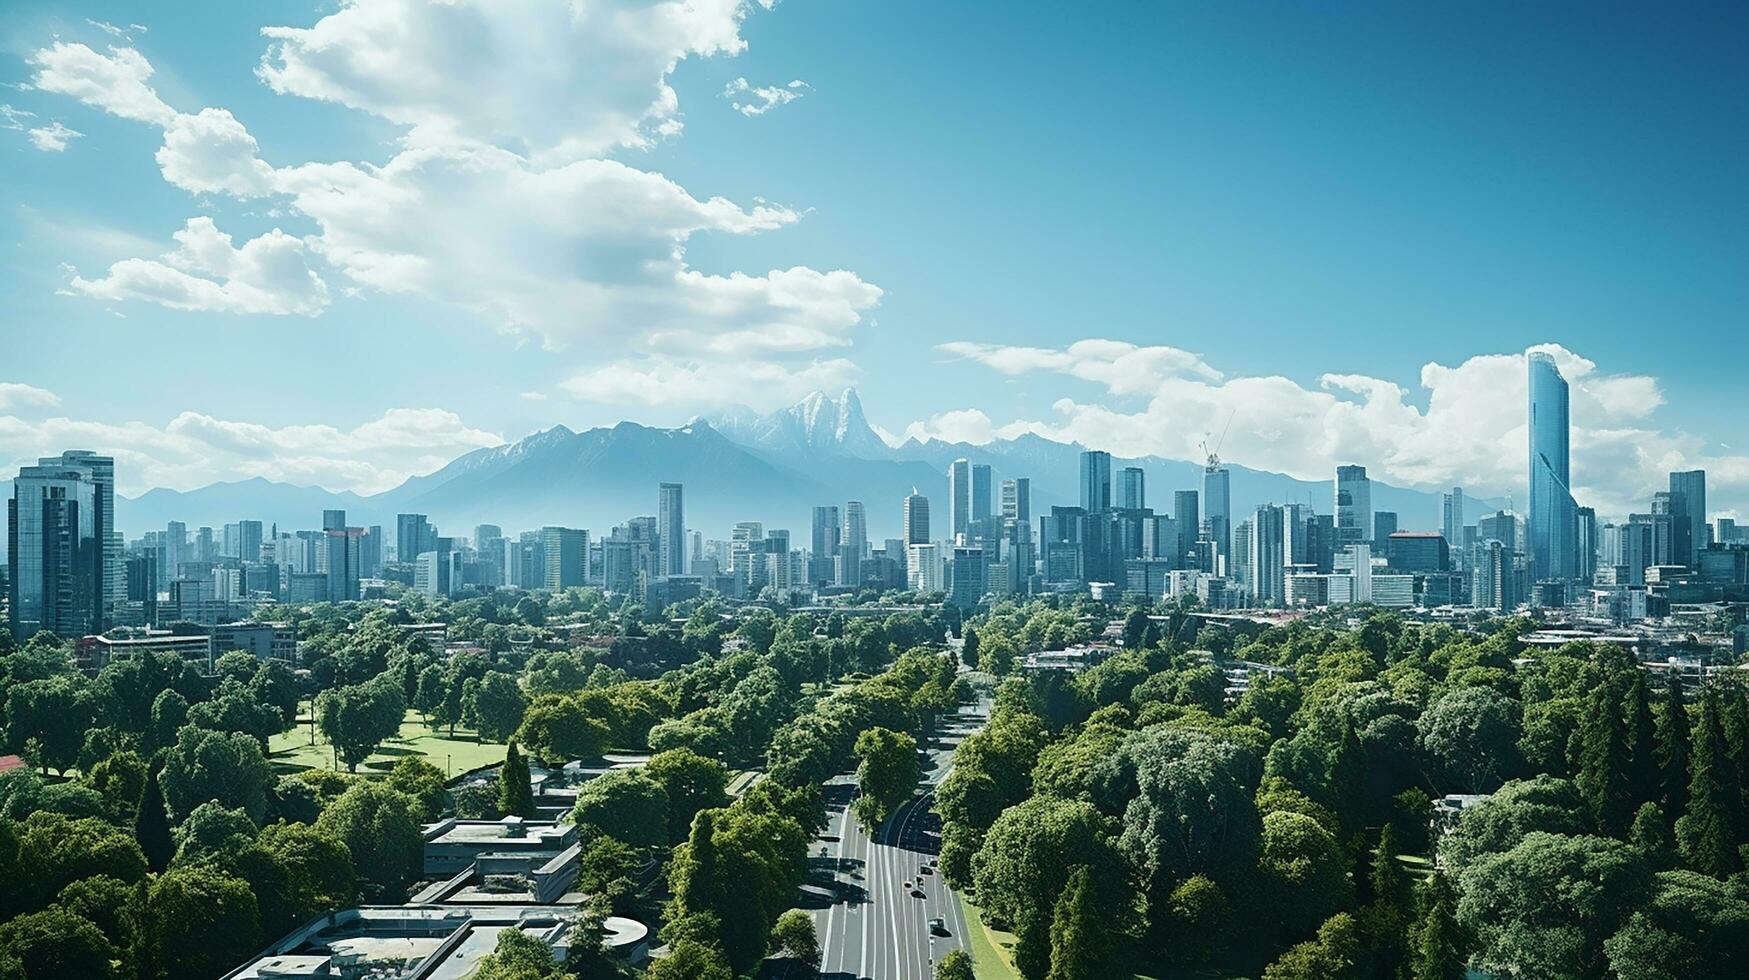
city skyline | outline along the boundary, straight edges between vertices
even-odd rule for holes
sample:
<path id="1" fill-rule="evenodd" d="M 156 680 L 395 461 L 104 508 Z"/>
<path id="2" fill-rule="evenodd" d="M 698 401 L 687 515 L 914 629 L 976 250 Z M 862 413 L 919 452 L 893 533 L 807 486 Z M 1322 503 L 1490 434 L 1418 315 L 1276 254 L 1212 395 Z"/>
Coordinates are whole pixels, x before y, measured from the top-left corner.
<path id="1" fill-rule="evenodd" d="M 806 5 L 697 9 L 699 35 L 664 39 L 673 69 L 610 37 L 599 56 L 624 72 L 605 90 L 561 69 L 553 84 L 591 92 L 559 108 L 540 98 L 498 119 L 483 109 L 525 66 L 493 63 L 404 104 L 319 53 L 362 43 L 356 18 L 296 4 L 154 10 L 23 2 L 0 14 L 5 120 L 0 205 L 17 218 L 3 280 L 16 324 L 41 323 L 96 363 L 77 363 L 46 344 L 17 344 L 0 384 L 0 459 L 8 468 L 77 443 L 128 459 L 127 493 L 255 476 L 368 493 L 549 425 L 677 424 L 745 402 L 762 411 L 854 384 L 883 433 L 981 441 L 1027 430 L 1122 455 L 1198 459 L 1201 440 L 1228 427 L 1224 457 L 1304 479 L 1349 462 L 1397 485 L 1525 494 L 1522 427 L 1502 422 L 1523 381 L 1522 351 L 1551 342 L 1572 389 L 1574 493 L 1623 514 L 1674 468 L 1707 468 L 1719 510 L 1749 510 L 1749 466 L 1729 419 L 1730 374 L 1691 348 L 1729 341 L 1744 309 L 1743 160 L 1741 79 L 1728 69 L 1741 10 L 1671 20 L 1621 4 L 1586 8 L 1583 56 L 1528 58 L 1489 42 L 1514 35 L 1524 51 L 1567 52 L 1573 23 L 1551 11 L 1477 10 L 1428 34 L 1405 12 L 1156 9 L 1056 36 L 1019 17 L 1000 34 L 1026 51 L 1054 42 L 1105 84 L 1111 115 L 1080 113 L 1076 93 L 1030 87 L 1024 118 L 987 86 L 921 107 L 931 91 L 955 91 L 928 51 L 957 44 L 991 85 L 1022 84 L 1008 58 L 964 41 L 988 26 L 941 12 L 929 32 L 899 29 L 922 12 L 903 5 L 884 15 Z M 475 263 L 462 278 L 441 234 L 383 236 L 360 216 L 396 194 L 431 200 L 439 188 L 500 221 L 431 214 L 529 264 Z M 539 70 L 565 25 L 485 16 L 461 3 L 426 38 L 484 30 Z M 561 201 L 613 202 L 617 223 L 555 237 L 509 189 L 540 185 Z M 1060 180 L 1067 158 L 1008 152 L 1021 135 L 1056 146 L 1109 146 L 1101 181 Z M 934 156 L 959 163 L 980 182 L 945 195 L 928 180 L 942 169 L 882 165 Z M 387 52 L 403 68 L 424 66 L 433 53 L 407 40 Z M 602 256 L 657 256 L 655 283 Z M 474 160 L 482 182 L 460 187 L 441 160 Z M 409 26 L 433 9 L 395 3 L 376 8 Z M 1326 40 L 1315 55 L 1284 42 L 1308 29 Z M 310 182 L 344 176 L 346 192 L 322 200 Z M 1022 201 L 1052 201 L 1045 237 Z M 1165 45 L 1156 57 L 1105 57 L 1145 42 Z M 883 55 L 906 58 L 907 72 L 871 74 Z M 137 383 L 86 385 L 91 366 Z M 583 257 L 578 271 L 553 268 L 556 254 Z M 1545 136 L 1555 109 L 1564 127 L 1558 147 Z M 325 380 L 340 355 L 352 383 Z"/>

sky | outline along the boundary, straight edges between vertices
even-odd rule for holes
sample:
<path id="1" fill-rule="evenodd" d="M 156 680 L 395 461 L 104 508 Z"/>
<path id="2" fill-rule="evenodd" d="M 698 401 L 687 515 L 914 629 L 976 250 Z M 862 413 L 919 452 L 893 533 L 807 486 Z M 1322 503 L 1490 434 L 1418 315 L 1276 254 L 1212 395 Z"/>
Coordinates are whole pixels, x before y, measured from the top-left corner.
<path id="1" fill-rule="evenodd" d="M 493 0 L 137 4 L 13 0 L 0 15 L 0 470 L 73 445 L 117 452 L 123 492 L 258 476 L 370 492 L 551 424 L 676 423 L 738 403 L 765 410 L 852 385 L 884 435 L 987 441 L 1029 431 L 1127 453 L 1195 458 L 1212 434 L 1226 459 L 1311 479 L 1351 461 L 1398 485 L 1521 494 L 1525 472 L 1523 351 L 1548 345 L 1573 385 L 1575 494 L 1607 516 L 1643 509 L 1670 469 L 1705 466 L 1716 513 L 1749 515 L 1749 452 L 1741 383 L 1749 299 L 1749 8 L 1742 5 L 1121 3 L 1082 7 L 831 0 L 644 2 Z"/>

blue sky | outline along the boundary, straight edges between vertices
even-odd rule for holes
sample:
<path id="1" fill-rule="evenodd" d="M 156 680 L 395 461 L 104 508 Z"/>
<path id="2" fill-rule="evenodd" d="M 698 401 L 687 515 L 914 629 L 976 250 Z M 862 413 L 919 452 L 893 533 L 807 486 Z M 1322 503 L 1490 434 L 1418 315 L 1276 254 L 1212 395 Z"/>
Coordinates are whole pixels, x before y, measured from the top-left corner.
<path id="1" fill-rule="evenodd" d="M 255 475 L 375 490 L 474 446 L 554 423 L 673 422 L 737 401 L 771 409 L 815 387 L 857 386 L 871 419 L 891 433 L 989 439 L 1029 430 L 1127 451 L 1189 456 L 1204 432 L 1234 418 L 1227 456 L 1306 477 L 1352 459 L 1401 484 L 1509 491 L 1522 480 L 1521 351 L 1556 343 L 1575 386 L 1575 479 L 1604 512 L 1626 512 L 1673 466 L 1708 465 L 1722 509 L 1749 508 L 1737 368 L 1749 305 L 1749 10 L 1738 5 L 1472 4 L 1447 8 L 1263 4 L 1008 5 L 789 0 L 773 8 L 697 2 L 683 19 L 643 20 L 663 5 L 589 2 L 590 23 L 568 25 L 549 3 L 496 3 L 461 26 L 421 2 L 93 4 L 24 1 L 0 11 L 0 173 L 4 355 L 0 387 L 0 461 L 27 457 L 70 438 L 125 447 L 139 488 Z M 389 77 L 360 76 L 347 51 L 388 51 Z M 376 178 L 330 201 L 330 163 Z M 325 30 L 323 46 L 268 27 Z"/>

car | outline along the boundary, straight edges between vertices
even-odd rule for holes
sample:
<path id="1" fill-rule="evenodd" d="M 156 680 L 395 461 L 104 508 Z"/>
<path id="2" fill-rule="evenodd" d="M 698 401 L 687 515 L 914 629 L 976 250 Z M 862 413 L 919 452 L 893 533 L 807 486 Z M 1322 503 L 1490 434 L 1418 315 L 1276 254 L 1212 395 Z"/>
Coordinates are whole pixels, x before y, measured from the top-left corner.
<path id="1" fill-rule="evenodd" d="M 911 891 L 911 896 L 915 898 L 922 899 L 926 898 L 926 894 L 919 887 Z"/>
<path id="2" fill-rule="evenodd" d="M 908 890 L 912 889 L 912 882 L 909 880 L 905 880 L 902 885 L 903 889 Z"/>
<path id="3" fill-rule="evenodd" d="M 933 870 L 927 865 L 922 865 L 919 869 L 919 874 L 925 876 L 933 874 Z"/>
<path id="4" fill-rule="evenodd" d="M 949 934 L 943 917 L 934 917 L 929 920 L 928 925 L 929 930 L 933 935 L 945 936 Z"/>

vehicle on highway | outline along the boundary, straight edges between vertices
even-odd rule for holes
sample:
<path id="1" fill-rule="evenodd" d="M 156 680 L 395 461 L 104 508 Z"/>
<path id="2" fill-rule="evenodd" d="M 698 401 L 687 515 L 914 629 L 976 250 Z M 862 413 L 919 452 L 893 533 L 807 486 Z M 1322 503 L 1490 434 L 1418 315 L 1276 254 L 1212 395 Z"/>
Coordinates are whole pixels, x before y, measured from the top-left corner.
<path id="1" fill-rule="evenodd" d="M 943 917 L 935 917 L 930 919 L 928 923 L 929 931 L 935 935 L 944 936 L 949 934 Z"/>

